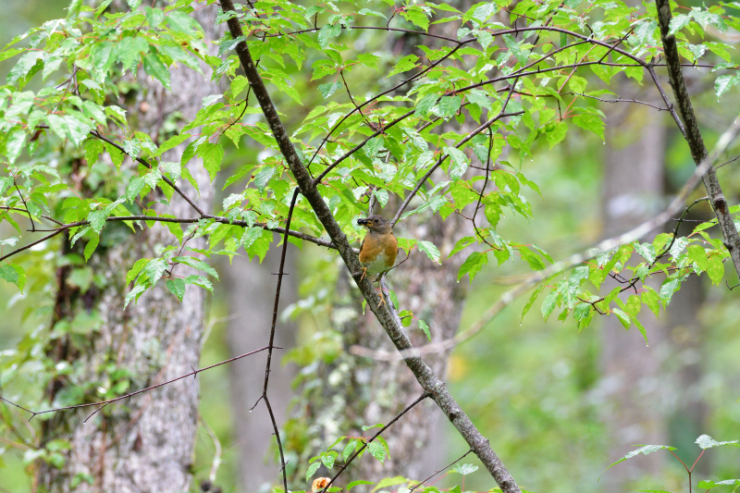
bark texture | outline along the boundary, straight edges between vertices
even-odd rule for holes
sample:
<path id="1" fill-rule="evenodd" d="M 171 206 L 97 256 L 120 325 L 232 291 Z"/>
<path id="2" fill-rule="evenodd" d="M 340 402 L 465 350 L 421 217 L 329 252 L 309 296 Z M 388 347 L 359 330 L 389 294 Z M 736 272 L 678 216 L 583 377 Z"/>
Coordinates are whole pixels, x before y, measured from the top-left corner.
<path id="1" fill-rule="evenodd" d="M 82 386 L 111 384 L 110 367 L 129 370 L 130 391 L 182 375 L 198 367 L 205 314 L 205 290 L 188 285 L 182 303 L 166 289 L 163 281 L 123 311 L 124 297 L 128 290 L 123 276 L 138 258 L 154 258 L 160 248 L 173 242 L 173 236 L 160 225 L 133 234 L 109 224 L 102 233 L 109 239 L 109 247 L 101 249 L 90 260 L 95 272 L 105 277 L 106 288 L 80 296 L 66 281 L 65 272 L 60 270 L 55 322 L 77 319 L 94 308 L 100 315 L 99 327 L 82 348 L 73 350 L 69 340 L 57 340 L 51 351 L 58 361 L 67 361 L 84 371 L 84 377 L 77 382 L 53 381 L 48 390 L 51 399 L 62 396 L 69 383 Z M 131 492 L 176 492 L 188 490 L 192 475 L 191 470 L 198 413 L 198 381 L 183 380 L 121 404 L 114 404 L 83 425 L 83 420 L 92 410 L 56 414 L 43 428 L 43 442 L 59 437 L 69 440 L 72 448 L 65 452 L 65 464 L 60 470 L 45 465 L 39 468 L 37 480 L 41 487 L 54 492 L 80 491 L 72 485 L 82 477 L 92 478 L 91 491 L 126 493 Z M 172 91 L 165 90 L 159 82 L 140 74 L 136 91 L 125 104 L 137 130 L 148 133 L 156 142 L 165 131 L 162 124 L 179 111 L 185 119 L 193 119 L 200 106 L 203 97 L 217 92 L 218 88 L 190 69 L 180 66 L 171 70 Z M 186 183 L 182 187 L 204 211 L 210 210 L 212 197 L 208 175 L 198 160 L 187 165 L 199 184 L 200 195 Z M 214 39 L 216 8 L 208 7 L 196 11 L 194 15 L 204 28 L 208 39 Z M 168 208 L 158 205 L 159 209 L 181 217 L 192 216 L 194 211 L 184 199 L 174 195 Z M 164 154 L 164 161 L 179 161 L 184 145 Z M 174 275 L 189 275 L 184 266 L 177 266 Z M 199 246 L 197 239 L 188 246 Z"/>

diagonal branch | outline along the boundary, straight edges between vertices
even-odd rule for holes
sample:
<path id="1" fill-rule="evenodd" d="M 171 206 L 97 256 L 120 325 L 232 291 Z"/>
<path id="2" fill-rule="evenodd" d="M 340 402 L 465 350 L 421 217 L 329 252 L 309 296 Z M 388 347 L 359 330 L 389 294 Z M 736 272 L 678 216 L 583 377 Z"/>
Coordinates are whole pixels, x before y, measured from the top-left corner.
<path id="1" fill-rule="evenodd" d="M 661 35 L 668 71 L 669 79 L 680 114 L 686 129 L 685 138 L 689 146 L 693 160 L 698 166 L 707 159 L 708 154 L 690 98 L 683 75 L 675 36 L 670 34 L 671 13 L 669 0 L 656 0 L 656 4 L 661 31 Z M 728 202 L 724 195 L 715 171 L 711 166 L 706 172 L 703 179 L 711 204 L 722 230 L 725 246 L 729 252 L 736 271 L 740 277 L 740 237 L 729 210 Z"/>
<path id="2" fill-rule="evenodd" d="M 357 255 L 350 246 L 347 238 L 318 191 L 295 149 L 256 67 L 246 42 L 242 41 L 235 48 L 246 75 L 276 141 L 301 190 L 329 235 L 371 309 L 398 350 L 404 350 L 413 347 L 400 321 L 385 305 L 379 306 L 380 299 L 368 277 L 361 279 L 361 267 Z M 509 472 L 490 446 L 489 442 L 480 432 L 450 394 L 444 384 L 421 358 L 412 357 L 405 360 L 407 365 L 423 388 L 430 395 L 473 450 L 505 493 L 522 493 Z M 238 19 L 232 17 L 227 21 L 232 38 L 237 39 L 244 35 Z M 220 0 L 223 11 L 235 12 L 233 0 Z"/>

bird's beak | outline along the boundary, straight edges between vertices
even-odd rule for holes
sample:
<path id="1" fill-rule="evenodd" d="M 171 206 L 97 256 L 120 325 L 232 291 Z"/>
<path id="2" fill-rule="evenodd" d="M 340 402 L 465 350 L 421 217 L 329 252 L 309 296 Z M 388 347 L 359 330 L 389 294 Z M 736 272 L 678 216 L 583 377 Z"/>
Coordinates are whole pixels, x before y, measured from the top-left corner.
<path id="1" fill-rule="evenodd" d="M 360 218 L 357 220 L 357 224 L 360 225 L 365 225 L 369 224 L 369 223 L 368 219 L 364 218 Z"/>

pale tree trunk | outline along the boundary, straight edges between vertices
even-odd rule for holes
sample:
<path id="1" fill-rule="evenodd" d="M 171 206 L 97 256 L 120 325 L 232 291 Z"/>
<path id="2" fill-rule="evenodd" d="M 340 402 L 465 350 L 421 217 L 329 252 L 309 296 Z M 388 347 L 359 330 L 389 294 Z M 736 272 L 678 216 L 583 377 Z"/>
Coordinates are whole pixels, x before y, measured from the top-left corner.
<path id="1" fill-rule="evenodd" d="M 433 242 L 441 252 L 442 265 L 435 264 L 418 250 L 413 250 L 409 259 L 388 274 L 387 279 L 390 288 L 397 296 L 399 303 L 398 310 L 411 310 L 415 318 L 406 330 L 415 347 L 430 343 L 417 324 L 420 319 L 429 324 L 432 342 L 449 339 L 457 333 L 467 293 L 467 282 L 457 283 L 458 270 L 465 257 L 461 254 L 446 258 L 459 238 L 474 234 L 472 222 L 453 212 L 444 222 L 437 214 L 430 217 L 414 215 L 399 223 L 393 230 L 397 237 Z M 326 384 L 319 392 L 313 392 L 309 401 L 312 422 L 320 438 L 313 445 L 331 443 L 338 435 L 371 436 L 377 429 L 363 433 L 360 427 L 388 422 L 420 396 L 423 390 L 402 360 L 381 361 L 344 355 L 321 370 L 318 375 Z M 339 481 L 341 486 L 359 478 L 374 481 L 397 475 L 419 480 L 442 466 L 447 457 L 441 415 L 432 402 L 422 402 L 406 414 L 382 435 L 390 448 L 390 458 L 381 463 L 367 455 L 352 464 Z M 368 309 L 362 314 L 362 297 L 346 271 L 342 270 L 338 283 L 332 323 L 342 333 L 342 343 L 347 353 L 353 345 L 392 353 L 396 350 Z M 437 375 L 444 376 L 450 351 L 424 356 L 425 360 Z M 405 37 L 393 41 L 391 49 L 399 59 L 408 54 L 416 43 Z M 384 210 L 374 210 L 390 220 L 400 204 L 392 199 Z M 453 24 L 443 24 L 432 29 L 437 34 L 454 36 Z M 452 2 L 459 9 L 466 9 L 464 2 Z M 404 260 L 404 253 L 400 250 L 396 264 Z M 320 470 L 319 474 L 332 475 L 333 471 Z M 432 179 L 436 182 L 443 178 L 435 175 Z M 412 202 L 408 210 L 420 205 Z"/>
<path id="2" fill-rule="evenodd" d="M 624 455 L 638 444 L 665 444 L 667 437 L 660 393 L 666 388 L 661 368 L 668 349 L 665 342 L 665 319 L 658 320 L 647 310 L 643 310 L 640 317 L 649 337 L 649 347 L 634 326 L 627 333 L 615 315 L 607 317 L 604 322 L 602 363 L 604 372 L 601 388 L 606 398 L 604 416 L 611 438 L 608 454 L 613 460 Z M 612 109 L 607 115 L 606 153 L 604 178 L 603 209 L 606 237 L 621 233 L 654 216 L 660 209 L 663 192 L 663 168 L 665 149 L 665 129 L 658 114 L 645 106 L 624 105 Z M 647 474 L 656 475 L 661 469 L 664 458 L 661 454 L 650 454 L 621 464 L 605 474 L 607 492 L 624 492 L 629 482 Z M 618 285 L 614 280 L 604 285 L 605 292 Z M 629 290 L 620 295 L 623 300 L 636 292 Z M 659 289 L 659 278 L 647 283 Z M 645 99 L 646 95 L 641 93 L 636 99 Z M 620 97 L 631 97 L 621 93 Z"/>
<path id="3" fill-rule="evenodd" d="M 58 289 L 53 322 L 68 321 L 92 311 L 99 313 L 100 325 L 83 344 L 66 338 L 55 341 L 49 351 L 57 361 L 66 361 L 80 369 L 82 376 L 73 381 L 59 378 L 50 383 L 47 393 L 50 399 L 60 398 L 71 386 L 89 386 L 90 400 L 99 400 L 94 388 L 111 384 L 111 368 L 129 371 L 130 391 L 174 378 L 198 367 L 205 314 L 205 291 L 189 284 L 182 303 L 161 283 L 123 311 L 124 298 L 129 288 L 124 283 L 125 274 L 137 259 L 155 257 L 157 247 L 174 243 L 172 235 L 160 225 L 130 234 L 126 228 L 108 225 L 101 235 L 114 239 L 108 248 L 100 247 L 88 264 L 107 280 L 103 291 L 93 288 L 83 296 L 68 281 L 69 267 L 58 270 Z M 187 379 L 110 406 L 83 425 L 83 420 L 93 409 L 55 414 L 43 427 L 42 442 L 62 437 L 72 444 L 65 454 L 65 463 L 61 470 L 45 465 L 39 467 L 36 479 L 40 488 L 55 492 L 86 491 L 126 493 L 131 492 L 172 492 L 187 491 L 191 482 L 194 444 L 198 421 L 198 382 Z M 176 111 L 186 120 L 194 118 L 203 97 L 218 91 L 216 86 L 191 69 L 180 66 L 171 70 L 171 92 L 141 72 L 138 78 L 139 90 L 133 103 L 126 106 L 138 129 L 158 141 L 163 122 Z M 181 186 L 203 210 L 210 211 L 212 195 L 210 181 L 200 162 L 193 159 L 187 166 L 199 184 L 200 195 L 186 183 Z M 204 28 L 208 39 L 215 39 L 215 7 L 196 10 L 194 15 Z M 162 211 L 181 217 L 194 216 L 194 210 L 176 194 L 168 207 L 158 206 Z M 184 145 L 164 154 L 163 161 L 179 161 Z M 83 477 L 92 481 L 93 485 L 72 486 Z M 178 266 L 173 275 L 189 275 L 184 266 Z M 83 177 L 87 170 L 80 163 L 77 177 Z M 198 239 L 187 246 L 205 246 Z M 151 197 L 158 200 L 159 191 L 153 191 Z"/>
<path id="4" fill-rule="evenodd" d="M 234 440 L 238 449 L 238 482 L 243 492 L 259 491 L 264 483 L 275 484 L 280 476 L 280 465 L 269 452 L 275 443 L 269 415 L 266 406 L 260 405 L 250 411 L 263 392 L 265 365 L 265 357 L 252 357 L 238 361 L 229 366 L 232 414 L 234 423 Z M 273 307 L 277 277 L 271 273 L 278 271 L 280 257 L 279 238 L 275 235 L 275 242 L 262 263 L 255 256 L 251 261 L 245 256 L 233 258 L 233 265 L 224 265 L 223 286 L 227 293 L 229 306 L 228 341 L 231 356 L 236 356 L 267 345 L 273 313 Z M 279 427 L 285 422 L 285 412 L 292 394 L 290 386 L 293 372 L 273 360 L 269 386 L 271 403 Z M 295 267 L 295 247 L 290 246 L 284 269 L 289 274 L 282 279 L 280 311 L 296 300 L 298 273 Z M 294 345 L 296 324 L 279 320 L 275 336 L 275 346 L 283 348 L 276 353 L 281 356 Z"/>

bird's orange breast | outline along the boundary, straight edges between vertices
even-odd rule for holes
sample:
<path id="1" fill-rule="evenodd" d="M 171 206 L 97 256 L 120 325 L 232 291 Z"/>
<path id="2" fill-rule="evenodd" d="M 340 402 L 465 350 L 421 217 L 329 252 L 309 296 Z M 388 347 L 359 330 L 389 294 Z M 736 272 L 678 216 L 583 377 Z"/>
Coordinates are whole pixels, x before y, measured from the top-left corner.
<path id="1" fill-rule="evenodd" d="M 392 233 L 384 234 L 377 234 L 370 232 L 365 237 L 361 246 L 359 261 L 367 268 L 369 273 L 374 274 L 383 272 L 391 268 L 395 264 L 398 248 L 397 240 Z"/>

